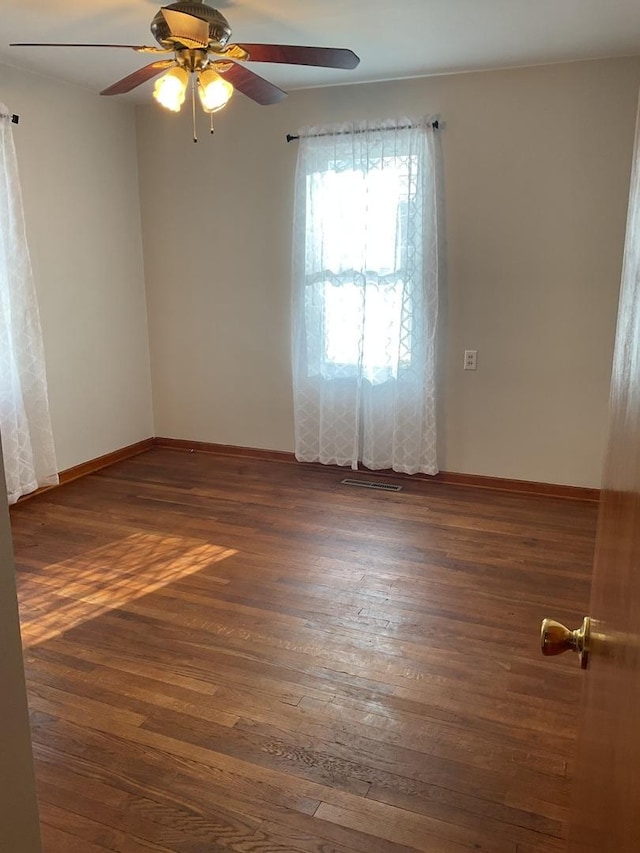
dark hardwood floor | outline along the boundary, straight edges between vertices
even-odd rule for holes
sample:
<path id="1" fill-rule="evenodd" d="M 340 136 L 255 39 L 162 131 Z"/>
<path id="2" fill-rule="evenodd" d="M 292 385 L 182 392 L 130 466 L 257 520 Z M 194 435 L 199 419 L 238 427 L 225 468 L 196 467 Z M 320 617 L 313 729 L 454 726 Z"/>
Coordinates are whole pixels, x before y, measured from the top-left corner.
<path id="1" fill-rule="evenodd" d="M 431 853 L 563 853 L 582 674 L 575 659 L 543 660 L 538 650 L 540 618 L 550 615 L 576 627 L 586 611 L 597 509 L 593 504 L 404 481 L 401 493 L 373 492 L 338 484 L 347 471 L 156 449 L 17 506 L 12 519 L 45 853 L 171 851 L 185 853 L 306 851 L 310 853 L 396 853 L 413 850 Z"/>

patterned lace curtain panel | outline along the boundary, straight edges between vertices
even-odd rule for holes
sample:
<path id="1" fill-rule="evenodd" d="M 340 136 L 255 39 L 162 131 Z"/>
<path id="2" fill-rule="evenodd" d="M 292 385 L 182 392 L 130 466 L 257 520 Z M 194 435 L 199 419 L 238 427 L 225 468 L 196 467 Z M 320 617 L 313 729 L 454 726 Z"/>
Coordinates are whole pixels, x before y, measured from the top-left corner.
<path id="1" fill-rule="evenodd" d="M 42 335 L 37 300 L 26 236 L 22 202 L 11 121 L 8 109 L 0 102 L 0 431 L 9 504 L 15 503 L 18 498 L 43 486 L 57 484 L 58 478 L 49 409 Z"/>
<path id="2" fill-rule="evenodd" d="M 438 317 L 440 198 L 439 158 L 431 116 L 418 120 L 403 119 L 370 125 L 366 122 L 302 129 L 300 134 L 295 193 L 293 266 L 292 345 L 296 459 L 302 461 L 405 472 L 437 474 L 436 431 L 436 342 Z"/>

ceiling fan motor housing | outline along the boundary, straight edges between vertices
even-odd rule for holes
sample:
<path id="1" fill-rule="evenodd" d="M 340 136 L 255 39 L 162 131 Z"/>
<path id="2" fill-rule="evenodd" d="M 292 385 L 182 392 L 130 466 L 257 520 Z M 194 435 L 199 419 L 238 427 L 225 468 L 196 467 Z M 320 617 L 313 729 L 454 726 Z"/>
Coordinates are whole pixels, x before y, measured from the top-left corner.
<path id="1" fill-rule="evenodd" d="M 215 48 L 221 48 L 225 46 L 231 37 L 231 28 L 225 17 L 217 10 L 198 0 L 180 0 L 165 7 L 165 8 L 198 18 L 207 22 L 209 26 L 209 36 L 210 44 Z M 173 45 L 169 38 L 171 34 L 168 25 L 160 10 L 152 20 L 151 31 L 157 42 L 163 47 L 172 49 Z"/>

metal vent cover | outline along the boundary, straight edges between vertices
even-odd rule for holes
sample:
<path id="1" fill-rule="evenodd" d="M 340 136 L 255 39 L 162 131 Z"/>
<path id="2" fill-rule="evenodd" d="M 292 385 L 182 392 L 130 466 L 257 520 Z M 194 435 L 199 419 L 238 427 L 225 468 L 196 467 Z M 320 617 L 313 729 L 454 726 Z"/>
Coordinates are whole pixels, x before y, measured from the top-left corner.
<path id="1" fill-rule="evenodd" d="M 344 485 L 353 486 L 370 489 L 386 491 L 398 492 L 402 490 L 402 486 L 390 483 L 375 481 L 364 480 L 349 478 L 345 478 L 339 482 Z"/>

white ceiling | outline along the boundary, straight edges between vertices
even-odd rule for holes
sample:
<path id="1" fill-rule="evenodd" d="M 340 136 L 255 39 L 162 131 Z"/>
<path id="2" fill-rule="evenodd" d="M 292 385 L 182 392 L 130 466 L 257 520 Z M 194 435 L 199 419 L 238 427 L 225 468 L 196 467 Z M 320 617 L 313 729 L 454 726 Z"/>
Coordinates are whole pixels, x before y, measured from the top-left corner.
<path id="1" fill-rule="evenodd" d="M 352 82 L 374 81 L 478 69 L 505 67 L 640 53 L 640 6 L 637 0 L 387 0 L 209 0 L 226 15 L 233 29 L 232 40 L 346 47 L 356 51 L 362 61 L 354 72 L 252 63 L 251 68 L 287 90 Z M 8 48 L 9 42 L 71 41 L 155 44 L 149 30 L 150 20 L 162 3 L 155 0 L 0 0 L 2 23 L 0 62 L 75 83 L 97 92 L 150 61 L 150 57 L 125 50 L 42 48 Z M 150 84 L 125 97 L 140 101 L 147 101 Z"/>

